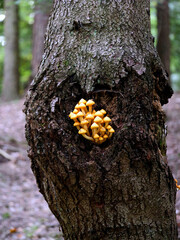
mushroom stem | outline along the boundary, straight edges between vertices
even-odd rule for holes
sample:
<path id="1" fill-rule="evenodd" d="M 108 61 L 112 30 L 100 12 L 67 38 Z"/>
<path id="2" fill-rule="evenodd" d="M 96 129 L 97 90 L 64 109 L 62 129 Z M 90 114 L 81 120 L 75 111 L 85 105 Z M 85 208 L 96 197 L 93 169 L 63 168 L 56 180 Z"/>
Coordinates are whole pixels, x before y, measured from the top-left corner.
<path id="1" fill-rule="evenodd" d="M 95 140 L 91 137 L 86 135 L 87 134 L 82 134 L 82 136 L 88 140 L 93 141 Z"/>
<path id="2" fill-rule="evenodd" d="M 88 125 L 82 125 L 82 127 L 86 130 L 88 135 L 90 135 L 89 130 L 87 126 Z"/>
<path id="3" fill-rule="evenodd" d="M 109 138 L 111 138 L 113 133 L 109 133 Z"/>
<path id="4" fill-rule="evenodd" d="M 87 109 L 86 110 L 82 108 L 81 109 L 82 113 L 85 115 L 86 115 Z"/>
<path id="5" fill-rule="evenodd" d="M 115 132 L 113 128 L 112 127 L 109 131 L 109 138 L 111 138 L 113 133 Z"/>
<path id="6" fill-rule="evenodd" d="M 89 112 L 92 113 L 92 105 L 90 105 L 89 108 Z"/>
<path id="7" fill-rule="evenodd" d="M 94 135 L 98 133 L 98 128 L 94 128 L 93 130 L 92 128 L 92 134 L 94 138 Z"/>

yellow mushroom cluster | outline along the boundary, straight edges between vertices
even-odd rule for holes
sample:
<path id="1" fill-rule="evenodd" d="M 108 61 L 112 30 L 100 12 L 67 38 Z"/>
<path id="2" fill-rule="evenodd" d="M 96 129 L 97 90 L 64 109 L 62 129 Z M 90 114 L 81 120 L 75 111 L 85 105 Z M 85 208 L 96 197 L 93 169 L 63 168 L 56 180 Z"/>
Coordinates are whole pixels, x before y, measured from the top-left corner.
<path id="1" fill-rule="evenodd" d="M 105 116 L 106 112 L 104 109 L 102 109 L 98 111 L 93 110 L 93 105 L 96 103 L 92 100 L 87 101 L 83 99 L 81 99 L 75 107 L 74 111 L 69 114 L 70 119 L 74 120 L 74 125 L 79 131 L 77 132 L 85 138 L 98 144 L 100 144 L 104 142 L 109 138 L 111 138 L 113 133 L 115 132 L 114 129 L 108 124 L 112 121 L 111 120 L 108 116 Z"/>

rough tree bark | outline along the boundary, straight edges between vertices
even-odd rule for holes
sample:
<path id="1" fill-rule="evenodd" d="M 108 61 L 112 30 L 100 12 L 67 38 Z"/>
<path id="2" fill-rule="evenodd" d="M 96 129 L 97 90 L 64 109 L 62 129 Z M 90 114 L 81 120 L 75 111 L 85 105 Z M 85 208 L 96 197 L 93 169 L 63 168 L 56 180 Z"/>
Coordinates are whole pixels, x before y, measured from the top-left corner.
<path id="1" fill-rule="evenodd" d="M 5 2 L 4 0 L 6 14 L 4 30 L 5 40 L 6 41 L 5 46 L 4 70 L 2 95 L 3 99 L 7 101 L 12 100 L 17 98 L 19 94 L 19 46 L 18 19 L 18 5 L 15 0 L 6 0 Z"/>
<path id="2" fill-rule="evenodd" d="M 40 1 L 40 2 L 36 0 L 35 3 L 35 12 L 33 28 L 33 49 L 32 68 L 32 74 L 31 78 L 32 80 L 35 76 L 38 70 L 39 65 L 42 59 L 42 57 L 44 50 L 44 39 L 45 33 L 47 26 L 49 16 L 51 7 L 49 6 L 53 3 L 50 1 Z"/>
<path id="3" fill-rule="evenodd" d="M 157 19 L 158 31 L 157 46 L 157 50 L 160 57 L 169 76 L 169 83 L 170 81 L 170 27 L 169 8 L 169 0 L 163 0 L 163 1 L 158 3 L 157 6 Z"/>
<path id="4" fill-rule="evenodd" d="M 135 1 L 81 0 L 67 0 L 63 1 L 55 0 L 53 12 L 50 18 L 45 44 L 45 53 L 37 75 L 32 83 L 25 103 L 26 123 L 26 136 L 30 147 L 29 153 L 32 163 L 32 169 L 36 177 L 39 188 L 48 203 L 51 210 L 59 221 L 63 231 L 65 239 L 72 240 L 76 239 L 131 240 L 139 239 L 154 240 L 160 239 L 164 240 L 177 239 L 177 234 L 175 214 L 175 195 L 176 189 L 173 177 L 166 161 L 165 126 L 165 115 L 160 104 L 166 103 L 173 92 L 168 84 L 168 79 L 153 44 L 153 39 L 150 32 L 150 1 L 144 0 Z M 112 119 L 112 125 L 116 132 L 113 138 L 101 145 L 97 145 L 79 136 L 68 116 L 76 104 L 82 97 L 86 99 L 93 98 L 96 103 L 96 109 L 104 108 Z"/>

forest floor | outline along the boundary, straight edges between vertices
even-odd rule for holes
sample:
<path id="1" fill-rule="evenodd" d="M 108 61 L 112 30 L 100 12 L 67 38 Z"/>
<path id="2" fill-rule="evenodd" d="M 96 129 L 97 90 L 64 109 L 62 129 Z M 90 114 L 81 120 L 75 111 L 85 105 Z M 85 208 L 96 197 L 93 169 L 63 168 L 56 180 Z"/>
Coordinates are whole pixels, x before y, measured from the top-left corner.
<path id="1" fill-rule="evenodd" d="M 22 111 L 24 99 L 8 103 L 4 103 L 0 102 L 0 240 L 63 240 L 62 233 L 59 229 L 59 224 L 49 209 L 44 199 L 40 193 L 36 185 L 35 179 L 31 171 L 30 162 L 27 156 L 27 146 L 24 135 L 25 116 Z M 180 93 L 175 93 L 167 106 L 164 107 L 167 115 L 168 134 L 167 139 L 168 151 L 167 149 L 168 162 L 173 172 L 174 177 L 177 178 L 180 184 L 180 150 L 179 146 L 180 138 Z M 180 230 L 180 190 L 177 194 L 177 205 L 176 209 L 178 226 Z"/>

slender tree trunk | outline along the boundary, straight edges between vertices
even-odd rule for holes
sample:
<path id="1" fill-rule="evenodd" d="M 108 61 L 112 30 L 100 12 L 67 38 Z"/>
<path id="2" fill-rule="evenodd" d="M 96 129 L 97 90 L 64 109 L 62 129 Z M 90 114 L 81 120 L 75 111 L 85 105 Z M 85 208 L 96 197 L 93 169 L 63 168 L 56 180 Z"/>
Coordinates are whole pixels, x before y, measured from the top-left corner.
<path id="1" fill-rule="evenodd" d="M 55 0 L 53 12 L 50 18 L 45 44 L 45 52 L 38 73 L 31 85 L 26 102 L 26 136 L 30 147 L 29 153 L 32 163 L 32 169 L 36 177 L 38 185 L 50 208 L 60 223 L 65 239 L 72 240 L 78 239 L 89 240 L 95 239 L 110 240 L 118 239 L 125 240 L 160 240 L 177 240 L 177 233 L 175 211 L 175 197 L 176 189 L 173 177 L 166 161 L 166 149 L 164 121 L 165 117 L 161 104 L 167 103 L 168 99 L 172 94 L 166 74 L 162 67 L 161 62 L 153 45 L 153 41 L 150 31 L 150 1 L 145 0 L 133 1 L 109 1 L 105 0 L 97 1 L 92 0 L 66 1 Z M 97 145 L 81 137 L 77 132 L 68 116 L 76 104 L 82 97 L 86 99 L 92 98 L 96 103 L 96 109 L 104 108 L 112 119 L 112 125 L 115 130 L 114 136 L 101 145 Z"/>
<path id="2" fill-rule="evenodd" d="M 17 98 L 19 94 L 19 46 L 18 39 L 19 41 L 18 24 L 18 5 L 17 5 L 15 0 L 7 0 L 4 2 L 5 6 L 6 15 L 4 28 L 5 42 L 6 40 L 5 47 L 4 69 L 4 73 L 3 86 L 2 95 L 3 99 L 9 101 Z"/>
<path id="3" fill-rule="evenodd" d="M 169 76 L 169 83 L 170 81 L 170 27 L 169 8 L 169 0 L 163 0 L 163 1 L 158 3 L 157 8 L 157 16 L 158 30 L 157 49 L 157 50 L 167 72 Z"/>
<path id="4" fill-rule="evenodd" d="M 47 26 L 50 10 L 50 4 L 48 4 L 52 1 L 46 2 L 48 1 L 43 1 L 39 3 L 38 4 L 36 0 L 35 3 L 35 14 L 33 28 L 33 49 L 32 68 L 32 76 L 30 77 L 34 78 L 38 70 L 39 65 L 42 59 L 42 57 L 44 50 L 44 38 Z"/>

